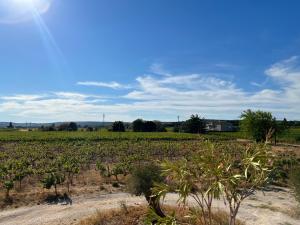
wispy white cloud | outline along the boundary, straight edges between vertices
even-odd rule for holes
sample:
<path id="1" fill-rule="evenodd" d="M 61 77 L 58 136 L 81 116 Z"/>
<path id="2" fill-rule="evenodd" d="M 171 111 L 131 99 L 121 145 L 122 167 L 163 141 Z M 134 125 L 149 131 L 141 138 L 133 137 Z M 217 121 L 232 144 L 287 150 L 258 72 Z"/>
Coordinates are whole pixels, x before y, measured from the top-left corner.
<path id="1" fill-rule="evenodd" d="M 139 89 L 132 91 L 123 97 L 134 100 L 143 101 L 148 104 L 157 104 L 164 107 L 168 111 L 181 111 L 198 112 L 207 115 L 218 115 L 218 117 L 233 117 L 229 115 L 234 115 L 238 116 L 242 110 L 249 108 L 256 109 L 262 109 L 271 111 L 281 118 L 285 116 L 293 119 L 300 118 L 300 73 L 298 56 L 276 63 L 265 71 L 267 77 L 260 87 L 259 91 L 250 93 L 238 87 L 231 81 L 221 79 L 216 77 L 199 74 L 191 74 L 178 76 L 172 75 L 165 78 L 156 78 L 152 76 L 146 76 L 138 77 Z M 263 87 L 270 78 L 275 80 L 280 86 L 280 89 L 264 89 Z"/>
<path id="2" fill-rule="evenodd" d="M 155 63 L 150 66 L 150 71 L 155 74 L 165 76 L 172 76 L 172 74 L 168 71 L 165 69 L 164 69 L 163 65 L 158 63 Z"/>
<path id="3" fill-rule="evenodd" d="M 103 82 L 89 81 L 85 81 L 83 82 L 77 82 L 77 85 L 85 86 L 89 86 L 102 87 L 116 89 L 129 89 L 130 87 L 130 85 L 124 85 L 114 81 L 112 82 Z"/>
<path id="4" fill-rule="evenodd" d="M 86 94 L 75 92 L 53 92 L 54 95 L 60 98 L 70 99 L 74 98 L 75 99 L 79 99 L 83 100 L 85 99 L 104 100 L 110 97 L 106 96 L 103 96 L 90 94 Z"/>
<path id="5" fill-rule="evenodd" d="M 257 87 L 261 87 L 259 88 L 263 87 L 263 84 L 261 83 L 255 82 L 251 82 L 250 84 Z"/>
<path id="6" fill-rule="evenodd" d="M 54 94 L 58 97 L 69 99 L 75 98 L 78 99 L 85 99 L 90 96 L 84 94 L 71 92 L 54 92 Z"/>
<path id="7" fill-rule="evenodd" d="M 22 94 L 22 95 L 5 96 L 0 97 L 0 99 L 10 101 L 22 101 L 37 100 L 42 98 L 46 96 L 44 95 L 26 95 Z"/>
<path id="8" fill-rule="evenodd" d="M 112 98 L 89 94 L 69 92 L 59 92 L 47 93 L 39 95 L 26 95 L 2 96 L 0 100 L 0 112 L 18 119 L 22 121 L 31 119 L 36 121 L 79 120 L 99 120 L 100 115 L 104 112 L 107 116 L 107 120 L 121 120 L 130 121 L 138 117 L 144 117 L 147 119 L 152 119 L 175 120 L 177 115 L 181 115 L 182 118 L 186 118 L 193 113 L 197 113 L 207 118 L 237 118 L 243 110 L 250 108 L 255 110 L 259 109 L 271 111 L 279 118 L 287 117 L 289 119 L 300 119 L 300 64 L 298 56 L 278 62 L 271 66 L 265 71 L 266 79 L 271 79 L 278 84 L 279 88 L 261 88 L 255 92 L 248 92 L 238 86 L 232 81 L 222 79 L 217 76 L 202 74 L 190 74 L 176 75 L 169 73 L 168 76 L 157 76 L 157 74 L 147 75 L 140 76 L 136 78 L 136 84 L 124 95 L 120 97 L 116 94 Z M 127 85 L 112 82 L 103 84 L 112 88 L 117 89 Z M 86 85 L 103 86 L 101 82 L 92 83 L 83 81 Z"/>
<path id="9" fill-rule="evenodd" d="M 266 75 L 267 75 L 276 81 L 281 85 L 281 94 L 280 96 L 283 101 L 289 103 L 295 103 L 300 106 L 300 59 L 298 56 L 294 56 L 286 60 L 281 61 L 275 64 L 265 71 Z"/>
<path id="10" fill-rule="evenodd" d="M 287 81 L 291 82 L 296 81 L 298 84 L 300 80 L 299 72 L 300 73 L 299 57 L 297 56 L 292 56 L 291 58 L 278 62 L 273 65 L 264 72 L 269 76 L 279 80 L 280 81 Z"/>
<path id="11" fill-rule="evenodd" d="M 259 88 L 263 88 L 269 83 L 270 79 L 270 77 L 268 76 L 263 80 L 265 81 L 260 82 L 256 82 L 254 81 L 250 82 L 251 85 Z"/>
<path id="12" fill-rule="evenodd" d="M 42 95 L 38 98 L 34 98 L 30 95 L 22 95 L 22 99 L 18 96 L 9 96 L 3 97 L 4 101 L 0 103 L 0 113 L 2 112 L 9 113 L 13 117 L 18 118 L 20 122 L 25 119 L 30 119 L 36 121 L 46 121 L 67 120 L 65 121 L 74 120 L 82 120 L 95 118 L 99 117 L 100 112 L 107 111 L 108 106 L 102 105 L 108 100 L 98 95 L 92 95 L 70 92 L 55 92 Z"/>

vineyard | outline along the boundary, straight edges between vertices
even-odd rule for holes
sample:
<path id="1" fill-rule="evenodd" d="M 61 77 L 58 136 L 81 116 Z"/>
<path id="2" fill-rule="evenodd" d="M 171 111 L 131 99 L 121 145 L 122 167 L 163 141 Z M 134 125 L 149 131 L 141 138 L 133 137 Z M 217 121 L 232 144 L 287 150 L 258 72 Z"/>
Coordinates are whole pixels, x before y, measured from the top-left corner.
<path id="1" fill-rule="evenodd" d="M 172 141 L 205 139 L 214 141 L 225 140 L 248 139 L 247 135 L 243 131 L 231 132 L 210 132 L 206 134 L 192 134 L 186 133 L 164 132 L 111 132 L 103 130 L 96 132 L 88 132 L 84 131 L 70 132 L 63 131 L 55 132 L 50 132 L 32 131 L 32 132 L 13 130 L 9 131 L 7 130 L 0 130 L 0 142 L 11 142 L 28 141 L 26 142 L 35 141 L 43 141 L 47 142 L 52 141 L 103 141 L 126 140 L 168 140 Z M 297 128 L 291 128 L 286 132 L 278 137 L 278 142 L 289 143 L 300 143 L 300 128 L 296 127 Z"/>
<path id="2" fill-rule="evenodd" d="M 123 182 L 131 171 L 133 165 L 147 161 L 177 158 L 183 156 L 196 149 L 199 141 L 204 138 L 197 135 L 187 134 L 165 133 L 134 133 L 84 132 L 23 132 L 9 131 L 7 132 L 0 132 L 0 168 L 1 186 L 0 203 L 2 208 L 12 205 L 22 205 L 22 199 L 25 195 L 29 198 L 26 204 L 32 202 L 36 202 L 35 196 L 42 193 L 42 198 L 52 194 L 59 194 L 79 191 L 83 188 L 94 190 L 106 185 L 110 191 L 112 183 L 121 187 Z"/>
<path id="3" fill-rule="evenodd" d="M 196 140 L 200 138 L 219 139 L 229 139 L 234 138 L 234 136 L 230 137 L 221 136 L 217 134 L 210 134 L 212 135 L 201 134 L 177 133 L 171 132 L 111 132 L 102 130 L 97 132 L 88 132 L 84 131 L 70 132 L 65 131 L 53 132 L 48 132 L 34 131 L 30 132 L 22 131 L 0 131 L 0 142 L 11 142 L 28 141 L 26 142 L 35 141 L 47 141 L 45 142 L 54 141 L 98 141 L 131 140 L 172 140 L 176 141 L 185 140 Z"/>
<path id="4" fill-rule="evenodd" d="M 200 165 L 209 172 L 204 180 L 196 181 L 215 188 L 215 184 L 206 182 L 212 182 L 215 178 L 207 179 L 207 176 L 223 176 L 224 179 L 231 176 L 237 183 L 240 179 L 242 183 L 252 182 L 252 177 L 248 180 L 247 174 L 254 164 L 254 168 L 260 170 L 257 164 L 263 162 L 270 163 L 274 155 L 265 155 L 265 150 L 259 145 L 252 144 L 248 146 L 247 142 L 237 142 L 239 133 L 232 135 L 231 133 L 191 134 L 166 132 L 162 133 L 141 133 L 127 132 L 123 133 L 102 131 L 98 132 L 44 132 L 34 131 L 30 132 L 14 131 L 0 131 L 0 185 L 0 208 L 15 207 L 54 201 L 65 196 L 99 193 L 123 192 L 128 190 L 127 184 L 136 168 L 148 163 L 157 165 L 169 160 L 167 171 L 171 171 L 181 177 L 181 172 L 176 170 L 180 168 L 194 175 L 199 179 L 205 171 L 201 172 L 197 167 Z M 240 168 L 230 164 L 242 159 L 241 163 L 248 163 L 241 173 L 246 175 L 243 179 L 235 174 Z M 278 167 L 284 168 L 291 162 L 283 158 L 282 162 L 277 159 Z M 283 180 L 285 171 L 283 169 L 276 172 L 273 176 Z M 215 191 L 209 196 L 208 201 L 212 201 L 213 196 L 219 198 Z M 255 160 L 259 156 L 259 161 L 254 162 L 250 160 Z M 269 169 L 262 169 L 262 174 Z M 216 175 L 210 174 L 215 170 Z M 251 173 L 258 173 L 254 169 Z M 194 186 L 188 183 L 183 185 Z M 171 189 L 167 191 L 172 193 L 172 186 Z M 186 178 L 189 183 L 190 178 Z"/>

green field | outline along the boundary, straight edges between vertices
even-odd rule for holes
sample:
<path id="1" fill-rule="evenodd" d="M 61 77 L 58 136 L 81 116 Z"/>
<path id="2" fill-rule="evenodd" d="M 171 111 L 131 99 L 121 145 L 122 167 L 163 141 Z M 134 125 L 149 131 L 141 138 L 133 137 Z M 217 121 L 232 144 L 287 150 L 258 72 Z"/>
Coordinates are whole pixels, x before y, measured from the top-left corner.
<path id="1" fill-rule="evenodd" d="M 245 133 L 240 131 L 236 132 L 211 132 L 207 134 L 191 134 L 185 133 L 163 132 L 119 132 L 112 132 L 104 130 L 91 132 L 81 131 L 72 132 L 62 131 L 47 132 L 37 131 L 18 131 L 14 130 L 10 131 L 4 130 L 0 130 L 0 142 L 8 142 L 31 141 L 101 141 L 124 140 L 175 140 L 200 140 L 207 139 L 215 141 L 218 140 L 224 140 L 249 139 Z M 289 143 L 300 143 L 300 128 L 291 128 L 291 129 L 278 137 L 278 142 Z"/>
<path id="2" fill-rule="evenodd" d="M 74 132 L 56 131 L 52 132 L 32 131 L 28 132 L 24 131 L 0 131 L 0 141 L 52 141 L 63 140 L 61 141 L 70 140 L 87 140 L 91 141 L 112 140 L 118 139 L 127 140 L 131 140 L 138 139 L 142 140 L 146 139 L 151 140 L 190 140 L 199 138 L 199 135 L 189 134 L 183 134 L 167 132 L 165 133 L 144 133 L 126 132 L 122 133 L 105 131 L 94 132 L 78 131 Z"/>
<path id="3" fill-rule="evenodd" d="M 292 128 L 290 129 L 285 133 L 280 136 L 279 139 L 280 142 L 289 143 L 300 143 L 300 128 L 298 127 L 296 128 Z"/>
<path id="4" fill-rule="evenodd" d="M 78 131 L 74 132 L 56 131 L 52 132 L 32 131 L 0 131 L 0 141 L 10 141 L 8 142 L 15 141 L 75 141 L 98 141 L 121 140 L 189 140 L 210 139 L 214 140 L 219 139 L 226 139 L 224 140 L 235 138 L 233 135 L 228 135 L 212 134 L 204 134 L 206 135 L 198 134 L 179 133 L 169 132 L 131 132 L 117 132 L 101 131 L 95 132 Z"/>

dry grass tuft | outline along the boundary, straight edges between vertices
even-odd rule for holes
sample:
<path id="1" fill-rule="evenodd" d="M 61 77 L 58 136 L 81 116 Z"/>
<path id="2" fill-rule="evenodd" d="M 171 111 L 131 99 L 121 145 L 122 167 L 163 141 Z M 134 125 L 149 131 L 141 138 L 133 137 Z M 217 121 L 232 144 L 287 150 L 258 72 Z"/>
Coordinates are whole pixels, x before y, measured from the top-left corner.
<path id="1" fill-rule="evenodd" d="M 126 210 L 122 209 L 118 210 L 113 210 L 102 212 L 98 212 L 93 216 L 82 220 L 76 225 L 139 225 L 148 224 L 145 221 L 148 214 L 149 216 L 149 210 L 145 205 L 140 207 L 126 207 Z M 168 206 L 164 207 L 165 211 L 169 214 L 175 212 L 178 224 L 203 225 L 199 219 L 195 219 L 186 216 L 191 212 L 186 208 L 181 208 Z M 213 215 L 213 225 L 228 225 L 228 214 L 222 211 L 216 211 Z M 237 221 L 236 225 L 244 225 L 244 223 L 240 221 Z"/>
<path id="2" fill-rule="evenodd" d="M 143 221 L 147 214 L 148 210 L 146 207 L 131 207 L 127 209 L 129 213 L 126 213 L 122 210 L 112 210 L 103 212 L 99 212 L 93 216 L 83 220 L 78 223 L 78 225 L 131 225 L 139 225 L 143 224 Z"/>

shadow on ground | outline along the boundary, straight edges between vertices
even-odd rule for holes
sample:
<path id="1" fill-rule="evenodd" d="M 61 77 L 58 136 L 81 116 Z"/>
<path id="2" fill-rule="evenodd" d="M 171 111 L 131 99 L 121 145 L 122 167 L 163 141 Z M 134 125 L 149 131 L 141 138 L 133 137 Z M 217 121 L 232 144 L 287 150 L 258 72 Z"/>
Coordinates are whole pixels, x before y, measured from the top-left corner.
<path id="1" fill-rule="evenodd" d="M 44 202 L 48 204 L 49 205 L 58 205 L 56 204 L 65 205 L 72 205 L 73 202 L 71 198 L 65 193 L 64 195 L 50 195 L 45 198 Z"/>

